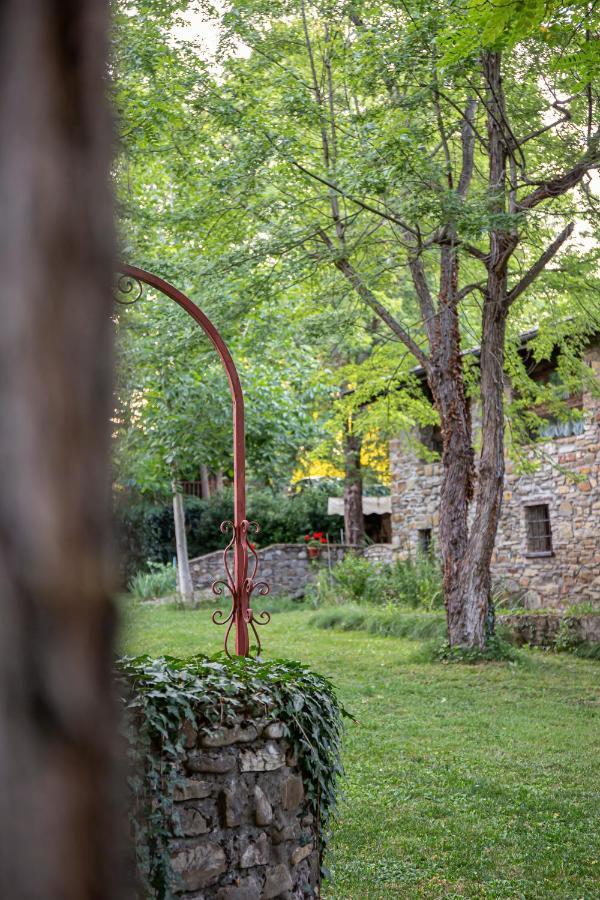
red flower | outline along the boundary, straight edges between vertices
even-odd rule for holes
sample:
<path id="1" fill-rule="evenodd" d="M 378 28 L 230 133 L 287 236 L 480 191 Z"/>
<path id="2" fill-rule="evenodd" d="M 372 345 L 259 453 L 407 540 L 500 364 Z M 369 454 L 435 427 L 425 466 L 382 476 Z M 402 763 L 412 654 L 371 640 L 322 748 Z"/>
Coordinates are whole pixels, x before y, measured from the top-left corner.
<path id="1" fill-rule="evenodd" d="M 322 539 L 324 535 L 323 532 L 314 532 L 313 534 L 313 538 L 318 540 Z"/>
<path id="2" fill-rule="evenodd" d="M 310 535 L 305 535 L 304 540 L 308 542 L 311 538 Z"/>
<path id="3" fill-rule="evenodd" d="M 322 537 L 321 539 L 320 537 L 320 542 L 323 544 L 327 544 L 327 539 L 326 537 Z"/>

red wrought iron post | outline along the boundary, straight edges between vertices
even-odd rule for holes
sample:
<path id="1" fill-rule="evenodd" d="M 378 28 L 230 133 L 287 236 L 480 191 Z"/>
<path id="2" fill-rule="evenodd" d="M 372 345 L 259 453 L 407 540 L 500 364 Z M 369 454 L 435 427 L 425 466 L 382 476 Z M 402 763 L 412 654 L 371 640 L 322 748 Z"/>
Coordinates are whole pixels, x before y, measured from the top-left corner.
<path id="1" fill-rule="evenodd" d="M 224 533 L 231 532 L 231 538 L 224 552 L 224 564 L 226 579 L 214 582 L 212 588 L 215 595 L 222 595 L 225 589 L 231 593 L 232 605 L 228 614 L 220 610 L 214 612 L 212 617 L 214 624 L 227 625 L 224 641 L 225 652 L 229 655 L 228 643 L 233 628 L 235 633 L 235 653 L 239 656 L 248 656 L 250 652 L 249 628 L 257 640 L 257 653 L 260 654 L 261 642 L 256 626 L 269 623 L 270 617 L 266 611 L 255 615 L 250 605 L 252 593 L 256 590 L 260 595 L 266 595 L 270 589 L 265 582 L 255 580 L 258 570 L 258 556 L 249 539 L 250 531 L 259 532 L 258 524 L 246 519 L 246 467 L 244 399 L 238 373 L 230 353 L 218 330 L 200 308 L 179 290 L 158 276 L 132 265 L 122 265 L 119 270 L 121 274 L 118 285 L 119 292 L 127 296 L 137 290 L 132 299 L 117 301 L 126 306 L 141 298 L 144 283 L 173 300 L 191 316 L 211 340 L 225 368 L 232 400 L 234 483 L 234 520 L 223 522 L 220 529 Z M 250 554 L 253 561 L 252 572 L 248 574 Z M 229 564 L 230 554 L 233 554 L 233 572 Z"/>

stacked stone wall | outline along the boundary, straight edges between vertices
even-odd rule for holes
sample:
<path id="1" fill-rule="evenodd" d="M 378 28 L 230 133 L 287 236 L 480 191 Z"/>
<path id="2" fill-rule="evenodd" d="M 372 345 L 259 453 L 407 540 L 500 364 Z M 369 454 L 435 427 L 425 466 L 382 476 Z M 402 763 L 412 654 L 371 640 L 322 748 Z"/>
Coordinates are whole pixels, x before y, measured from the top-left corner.
<path id="1" fill-rule="evenodd" d="M 553 646 L 566 622 L 569 628 L 570 635 L 574 642 L 588 644 L 600 644 L 600 615 L 591 615 L 575 617 L 565 617 L 560 615 L 535 613 L 531 614 L 501 615 L 497 620 L 498 624 L 507 627 L 512 633 L 517 644 L 522 645 L 526 644 L 548 648 Z"/>
<path id="2" fill-rule="evenodd" d="M 277 721 L 249 721 L 241 719 L 231 727 L 217 728 L 208 733 L 199 733 L 189 721 L 184 732 L 185 753 L 175 782 L 173 823 L 169 849 L 172 894 L 181 900 L 296 900 L 319 897 L 320 867 L 317 825 L 307 803 L 302 775 L 286 739 L 284 725 Z"/>
<path id="3" fill-rule="evenodd" d="M 600 401 L 589 393 L 583 399 L 586 420 L 583 433 L 576 436 L 556 439 L 536 445 L 536 453 L 530 451 L 529 458 L 539 464 L 532 474 L 520 474 L 511 460 L 507 459 L 502 510 L 492 567 L 496 589 L 519 597 L 528 608 L 549 607 L 563 610 L 574 603 L 588 602 L 600 609 Z M 397 439 L 389 444 L 392 480 L 392 524 L 393 546 L 400 556 L 414 555 L 419 547 L 419 530 L 430 529 L 435 544 L 439 526 L 439 507 L 442 476 L 441 463 L 427 463 L 417 459 L 407 440 Z M 552 537 L 552 555 L 532 557 L 527 550 L 525 507 L 533 504 L 548 504 Z M 600 347 L 594 345 L 585 356 L 596 376 L 600 380 Z"/>
<path id="4" fill-rule="evenodd" d="M 362 553 L 364 557 L 377 564 L 391 564 L 394 559 L 394 550 L 392 544 L 373 544 L 365 547 Z"/>
<path id="5" fill-rule="evenodd" d="M 259 559 L 259 577 L 270 585 L 272 595 L 298 597 L 303 595 L 308 585 L 315 581 L 320 570 L 332 567 L 349 553 L 364 553 L 367 557 L 380 561 L 390 561 L 392 549 L 390 545 L 371 545 L 363 551 L 354 546 L 330 544 L 323 547 L 317 560 L 309 558 L 305 544 L 274 544 L 257 551 Z M 190 560 L 190 565 L 194 589 L 200 592 L 209 591 L 213 581 L 225 578 L 222 551 L 209 554 Z"/>

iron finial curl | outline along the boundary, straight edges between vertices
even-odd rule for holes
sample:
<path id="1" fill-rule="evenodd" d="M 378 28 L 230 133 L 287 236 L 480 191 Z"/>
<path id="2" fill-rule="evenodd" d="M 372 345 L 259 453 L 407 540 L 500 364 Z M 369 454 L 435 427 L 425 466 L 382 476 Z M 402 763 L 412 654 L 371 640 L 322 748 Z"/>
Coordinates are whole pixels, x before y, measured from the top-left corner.
<path id="1" fill-rule="evenodd" d="M 143 296 L 143 285 L 140 279 L 130 274 L 119 274 L 116 287 L 117 291 L 115 295 L 115 302 L 123 306 L 129 306 L 134 304 Z"/>

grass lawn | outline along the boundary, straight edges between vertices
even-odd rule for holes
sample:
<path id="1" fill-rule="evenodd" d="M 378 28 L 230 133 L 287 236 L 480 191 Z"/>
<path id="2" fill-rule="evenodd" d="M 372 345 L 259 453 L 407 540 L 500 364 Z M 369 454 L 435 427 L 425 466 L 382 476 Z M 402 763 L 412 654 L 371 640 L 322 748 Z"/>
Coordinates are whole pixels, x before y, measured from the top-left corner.
<path id="1" fill-rule="evenodd" d="M 277 613 L 262 632 L 268 656 L 296 658 L 334 679 L 343 702 L 360 722 L 348 726 L 345 744 L 345 794 L 335 832 L 331 865 L 334 879 L 325 887 L 325 900 L 390 900 L 394 898 L 600 898 L 600 664 L 568 656 L 523 651 L 523 662 L 473 667 L 423 663 L 419 645 L 405 639 L 354 632 L 323 631 L 310 627 L 306 611 Z M 222 631 L 211 624 L 208 611 L 183 612 L 167 606 L 126 605 L 123 639 L 123 652 L 181 655 L 219 650 Z"/>

